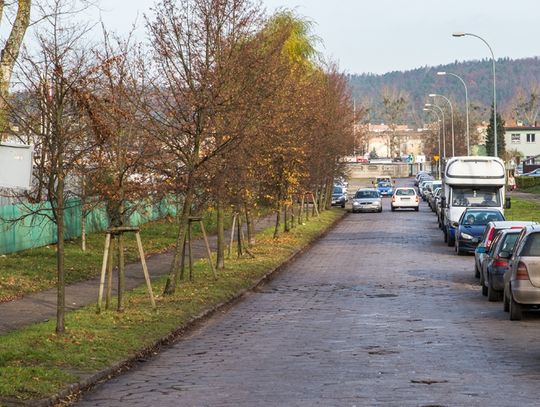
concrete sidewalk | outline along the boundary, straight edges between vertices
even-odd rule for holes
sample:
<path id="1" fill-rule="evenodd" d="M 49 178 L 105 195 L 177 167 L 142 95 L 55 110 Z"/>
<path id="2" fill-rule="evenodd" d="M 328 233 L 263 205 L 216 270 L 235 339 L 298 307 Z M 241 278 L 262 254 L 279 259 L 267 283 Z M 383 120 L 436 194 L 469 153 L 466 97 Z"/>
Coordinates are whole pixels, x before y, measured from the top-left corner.
<path id="1" fill-rule="evenodd" d="M 9 302 L 0 303 L 0 335 L 34 323 L 44 322 L 56 318 L 56 305 L 57 295 L 56 288 L 32 294 Z M 99 276 L 93 279 L 66 286 L 66 310 L 70 311 L 97 302 Z M 173 256 L 172 251 L 161 254 L 146 256 L 147 265 L 152 279 L 166 275 L 169 271 Z M 144 278 L 140 262 L 126 265 L 125 274 L 125 285 L 127 291 L 144 283 Z M 197 259 L 207 257 L 204 241 L 202 239 L 193 240 L 193 258 Z M 268 216 L 255 220 L 255 230 L 259 231 L 273 224 L 275 216 Z M 212 234 L 209 238 L 209 243 L 212 250 L 216 250 L 217 237 Z M 112 286 L 116 288 L 116 277 Z M 230 236 L 230 229 L 226 236 Z"/>

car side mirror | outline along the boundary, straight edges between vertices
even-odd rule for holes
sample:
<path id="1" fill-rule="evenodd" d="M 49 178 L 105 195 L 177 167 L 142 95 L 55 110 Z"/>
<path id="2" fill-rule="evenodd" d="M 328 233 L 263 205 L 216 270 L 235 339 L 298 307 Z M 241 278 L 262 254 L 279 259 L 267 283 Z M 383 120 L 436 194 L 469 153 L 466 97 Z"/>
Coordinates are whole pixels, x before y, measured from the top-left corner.
<path id="1" fill-rule="evenodd" d="M 455 221 L 453 222 L 452 223 L 452 227 L 456 228 L 456 230 L 459 226 L 459 223 Z"/>
<path id="2" fill-rule="evenodd" d="M 477 246 L 477 249 L 476 247 L 475 251 L 480 254 L 484 254 L 486 253 L 486 249 L 485 246 Z"/>
<path id="3" fill-rule="evenodd" d="M 499 257 L 505 259 L 510 259 L 512 255 L 512 253 L 508 251 L 502 251 L 499 253 Z"/>
<path id="4" fill-rule="evenodd" d="M 511 199 L 510 197 L 506 197 L 505 200 L 505 209 L 510 209 L 511 207 Z"/>
<path id="5" fill-rule="evenodd" d="M 443 195 L 443 197 L 441 197 L 441 206 L 442 208 L 446 208 L 446 199 Z"/>

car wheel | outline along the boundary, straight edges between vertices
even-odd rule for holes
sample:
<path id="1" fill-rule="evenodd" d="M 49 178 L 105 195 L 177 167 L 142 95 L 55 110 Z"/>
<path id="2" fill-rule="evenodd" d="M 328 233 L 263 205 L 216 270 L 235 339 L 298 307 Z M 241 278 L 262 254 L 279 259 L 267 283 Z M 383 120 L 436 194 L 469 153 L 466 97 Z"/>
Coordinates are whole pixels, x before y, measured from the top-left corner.
<path id="1" fill-rule="evenodd" d="M 503 292 L 503 309 L 505 312 L 509 312 L 510 304 L 509 305 L 509 300 L 507 295 L 506 288 L 505 289 Z"/>
<path id="2" fill-rule="evenodd" d="M 448 241 L 448 237 L 447 232 L 445 227 L 443 225 L 442 231 L 443 229 L 444 238 L 444 242 L 447 243 Z"/>
<path id="3" fill-rule="evenodd" d="M 488 275 L 488 282 L 487 293 L 488 301 L 493 302 L 500 301 L 501 299 L 501 293 L 493 288 L 492 278 Z"/>
<path id="4" fill-rule="evenodd" d="M 415 211 L 419 212 L 417 211 L 419 211 L 419 207 L 415 207 Z"/>
<path id="5" fill-rule="evenodd" d="M 393 206 L 391 206 L 391 211 L 394 212 L 395 212 L 395 209 L 397 209 Z"/>
<path id="6" fill-rule="evenodd" d="M 383 207 L 379 208 L 378 212 L 381 213 L 383 209 L 381 208 Z"/>
<path id="7" fill-rule="evenodd" d="M 510 304 L 509 305 L 509 319 L 513 321 L 518 321 L 522 319 L 522 306 L 516 302 L 515 301 L 512 296 L 511 296 L 509 300 Z"/>
<path id="8" fill-rule="evenodd" d="M 451 247 L 455 245 L 455 238 L 452 237 L 450 232 L 447 228 L 447 239 L 446 237 L 447 244 L 450 248 Z"/>
<path id="9" fill-rule="evenodd" d="M 345 208 L 345 204 L 344 202 L 341 206 L 341 208 Z"/>
<path id="10" fill-rule="evenodd" d="M 487 296 L 488 294 L 488 288 L 483 282 L 481 285 L 481 291 L 483 296 Z"/>
<path id="11" fill-rule="evenodd" d="M 476 278 L 480 278 L 480 271 L 479 271 L 477 266 L 475 262 L 475 271 L 474 275 Z"/>

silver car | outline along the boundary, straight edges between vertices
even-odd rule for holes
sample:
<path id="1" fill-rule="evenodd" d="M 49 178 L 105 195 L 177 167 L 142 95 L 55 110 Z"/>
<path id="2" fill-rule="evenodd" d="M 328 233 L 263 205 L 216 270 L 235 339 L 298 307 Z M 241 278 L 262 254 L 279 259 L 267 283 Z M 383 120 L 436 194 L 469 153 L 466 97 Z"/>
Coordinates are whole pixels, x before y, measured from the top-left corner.
<path id="1" fill-rule="evenodd" d="M 514 251 L 509 260 L 509 270 L 504 276 L 504 310 L 510 312 L 510 320 L 520 320 L 522 317 L 522 310 L 530 308 L 536 309 L 540 308 L 540 225 L 531 225 L 524 228 L 521 232 L 515 245 Z"/>
<path id="2" fill-rule="evenodd" d="M 365 188 L 363 189 L 359 189 L 355 194 L 352 201 L 352 212 L 382 212 L 382 200 L 381 196 L 377 190 L 372 188 Z"/>

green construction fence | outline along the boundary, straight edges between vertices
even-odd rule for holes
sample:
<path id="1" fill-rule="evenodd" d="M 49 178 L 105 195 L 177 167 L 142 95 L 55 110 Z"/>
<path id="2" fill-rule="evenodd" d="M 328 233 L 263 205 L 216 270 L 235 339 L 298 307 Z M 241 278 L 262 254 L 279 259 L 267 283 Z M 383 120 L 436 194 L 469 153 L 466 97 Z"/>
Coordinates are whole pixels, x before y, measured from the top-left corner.
<path id="1" fill-rule="evenodd" d="M 57 243 L 56 225 L 52 220 L 52 211 L 49 202 L 40 204 L 19 204 L 0 206 L 0 255 L 17 252 L 23 250 Z M 128 222 L 132 226 L 136 226 L 168 216 L 176 216 L 177 206 L 173 201 L 165 199 L 158 203 L 147 201 L 140 201 L 132 205 Z M 73 239 L 81 236 L 81 202 L 77 199 L 71 199 L 66 202 L 65 217 L 65 233 L 66 239 Z M 105 230 L 109 225 L 109 219 L 104 205 L 98 205 L 88 212 L 86 219 L 86 232 L 91 233 Z"/>

